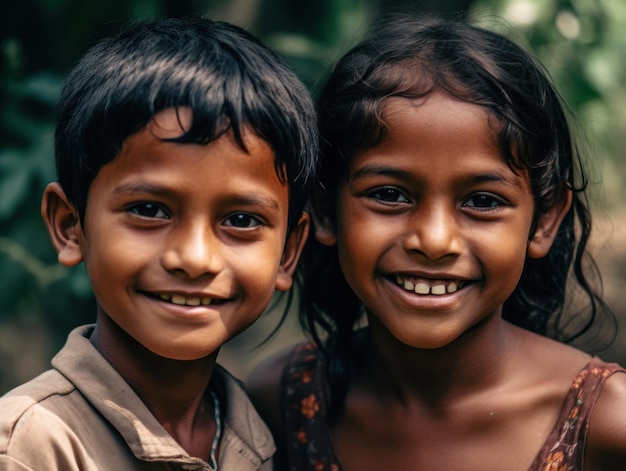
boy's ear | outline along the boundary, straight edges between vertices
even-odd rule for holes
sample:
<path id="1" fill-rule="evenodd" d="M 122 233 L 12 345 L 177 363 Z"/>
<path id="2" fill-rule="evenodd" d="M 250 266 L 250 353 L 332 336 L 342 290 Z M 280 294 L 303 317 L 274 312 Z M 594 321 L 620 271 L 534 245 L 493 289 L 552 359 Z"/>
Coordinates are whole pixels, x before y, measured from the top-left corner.
<path id="1" fill-rule="evenodd" d="M 540 216 L 537 222 L 537 226 L 529 241 L 527 251 L 528 257 L 536 259 L 544 257 L 550 249 L 559 229 L 560 225 L 571 207 L 572 201 L 572 191 L 568 190 L 562 199 L 558 202 L 548 211 Z"/>
<path id="2" fill-rule="evenodd" d="M 276 284 L 277 291 L 288 291 L 291 287 L 293 283 L 293 278 L 299 259 L 308 236 L 310 225 L 310 220 L 307 212 L 303 212 L 296 226 L 289 235 L 285 245 L 284 251 L 280 262 Z"/>
<path id="3" fill-rule="evenodd" d="M 41 214 L 50 236 L 53 245 L 58 254 L 58 261 L 63 265 L 70 267 L 78 264 L 83 260 L 82 255 L 79 236 L 81 229 L 78 215 L 74 207 L 68 200 L 63 190 L 59 184 L 55 182 L 47 185 L 44 191 L 41 208 Z"/>

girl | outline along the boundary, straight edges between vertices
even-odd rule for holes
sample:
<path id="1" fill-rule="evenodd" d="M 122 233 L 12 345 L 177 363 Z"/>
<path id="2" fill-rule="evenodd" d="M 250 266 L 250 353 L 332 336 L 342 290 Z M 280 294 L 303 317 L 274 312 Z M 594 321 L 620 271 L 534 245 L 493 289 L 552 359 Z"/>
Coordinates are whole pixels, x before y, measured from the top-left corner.
<path id="1" fill-rule="evenodd" d="M 626 382 L 624 370 L 547 337 L 568 341 L 586 331 L 604 306 L 582 269 L 590 222 L 578 157 L 559 98 L 540 65 L 521 48 L 500 35 L 460 22 L 437 19 L 395 19 L 348 52 L 338 63 L 318 98 L 323 147 L 318 193 L 313 202 L 316 239 L 304 261 L 302 298 L 305 323 L 316 342 L 300 346 L 261 365 L 249 380 L 249 391 L 278 439 L 283 469 L 301 470 L 609 470 L 622 469 L 626 460 Z M 562 321 L 569 272 L 590 302 L 589 314 L 578 332 Z"/>

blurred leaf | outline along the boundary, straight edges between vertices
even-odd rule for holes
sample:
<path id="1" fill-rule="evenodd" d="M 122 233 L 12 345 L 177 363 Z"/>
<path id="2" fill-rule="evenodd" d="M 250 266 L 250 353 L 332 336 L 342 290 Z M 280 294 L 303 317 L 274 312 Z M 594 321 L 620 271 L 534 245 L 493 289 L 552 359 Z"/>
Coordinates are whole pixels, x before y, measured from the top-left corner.
<path id="1" fill-rule="evenodd" d="M 30 174 L 30 170 L 29 166 L 23 164 L 23 159 L 20 159 L 20 153 L 13 149 L 0 151 L 0 220 L 9 218 L 26 196 L 29 185 Z"/>

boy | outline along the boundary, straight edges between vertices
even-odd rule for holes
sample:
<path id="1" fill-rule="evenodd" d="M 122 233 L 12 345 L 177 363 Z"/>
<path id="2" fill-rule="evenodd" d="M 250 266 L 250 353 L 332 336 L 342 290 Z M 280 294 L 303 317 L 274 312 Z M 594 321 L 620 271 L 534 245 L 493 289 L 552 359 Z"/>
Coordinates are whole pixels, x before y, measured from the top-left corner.
<path id="1" fill-rule="evenodd" d="M 60 98 L 55 147 L 58 182 L 47 185 L 41 211 L 61 263 L 69 267 L 84 261 L 97 303 L 96 325 L 79 327 L 70 334 L 66 345 L 52 361 L 53 369 L 0 398 L 0 470 L 172 470 L 254 470 L 269 460 L 275 448 L 271 436 L 239 385 L 216 361 L 220 346 L 253 323 L 268 305 L 275 290 L 287 291 L 308 229 L 308 216 L 302 211 L 317 151 L 314 109 L 306 88 L 278 58 L 250 34 L 228 23 L 192 18 L 150 20 L 133 24 L 92 48 L 66 79 Z"/>

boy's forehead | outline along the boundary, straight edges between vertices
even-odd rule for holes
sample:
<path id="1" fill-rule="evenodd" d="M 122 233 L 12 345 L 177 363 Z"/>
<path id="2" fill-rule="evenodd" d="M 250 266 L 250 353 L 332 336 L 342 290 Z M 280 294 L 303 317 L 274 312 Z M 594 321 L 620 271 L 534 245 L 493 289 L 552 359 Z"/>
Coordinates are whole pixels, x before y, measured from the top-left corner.
<path id="1" fill-rule="evenodd" d="M 179 137 L 191 128 L 193 120 L 193 114 L 190 107 L 171 107 L 158 112 L 147 125 L 154 136 L 160 139 L 171 139 Z"/>
<path id="2" fill-rule="evenodd" d="M 147 124 L 146 131 L 158 140 L 166 140 L 179 138 L 191 129 L 194 117 L 192 108 L 188 106 L 181 106 L 167 108 L 156 113 Z M 255 132 L 249 125 L 245 125 L 240 129 L 242 143 L 237 143 L 233 135 L 232 130 L 224 134 L 222 138 L 230 140 L 238 147 L 243 144 L 242 150 L 248 154 L 255 153 L 260 151 L 259 147 L 269 146 L 272 155 L 274 159 L 274 169 L 281 180 L 285 179 L 287 172 L 287 168 L 286 164 L 276 165 L 276 156 L 275 151 L 269 143 Z"/>

